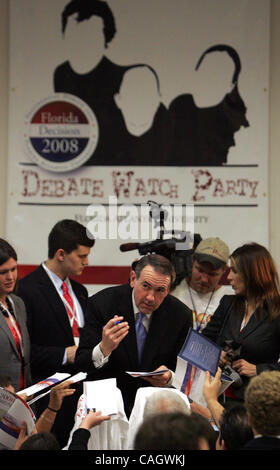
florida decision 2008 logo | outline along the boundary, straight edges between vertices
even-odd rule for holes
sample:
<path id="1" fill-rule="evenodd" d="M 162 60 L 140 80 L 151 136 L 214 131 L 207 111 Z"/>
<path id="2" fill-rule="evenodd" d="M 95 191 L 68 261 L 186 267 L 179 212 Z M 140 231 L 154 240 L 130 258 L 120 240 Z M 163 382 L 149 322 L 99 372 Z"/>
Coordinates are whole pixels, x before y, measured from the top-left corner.
<path id="1" fill-rule="evenodd" d="M 47 170 L 55 172 L 65 172 L 73 170 L 79 167 L 87 161 L 93 154 L 97 146 L 99 130 L 97 120 L 93 112 L 85 102 L 72 95 L 62 93 L 58 93 L 45 99 L 32 109 L 26 118 L 25 127 L 25 143 L 28 156 L 39 166 Z"/>

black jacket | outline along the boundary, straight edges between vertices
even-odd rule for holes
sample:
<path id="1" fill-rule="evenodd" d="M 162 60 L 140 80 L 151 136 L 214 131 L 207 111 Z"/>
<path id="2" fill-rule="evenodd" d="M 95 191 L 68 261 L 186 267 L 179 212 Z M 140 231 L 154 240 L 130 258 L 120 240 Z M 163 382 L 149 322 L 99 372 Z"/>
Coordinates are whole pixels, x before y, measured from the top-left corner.
<path id="1" fill-rule="evenodd" d="M 233 340 L 237 343 L 241 344 L 240 358 L 248 362 L 256 365 L 257 373 L 258 374 L 265 370 L 279 370 L 278 360 L 280 352 L 280 315 L 274 321 L 270 322 L 268 312 L 265 312 L 264 316 L 261 320 L 255 312 L 240 333 L 241 324 L 243 317 L 243 313 L 235 309 L 234 302 L 236 296 L 231 296 L 224 296 L 215 312 L 202 334 L 209 338 L 216 343 L 223 347 L 225 340 Z M 239 389 L 234 390 L 237 397 L 243 399 L 245 389 L 249 381 L 248 377 L 242 376 L 244 386 Z"/>
<path id="2" fill-rule="evenodd" d="M 125 371 L 151 371 L 162 365 L 174 371 L 176 367 L 177 356 L 183 344 L 189 329 L 192 325 L 192 311 L 176 298 L 170 295 L 166 297 L 158 309 L 154 311 L 144 348 L 141 365 L 138 360 L 132 297 L 132 288 L 127 284 L 120 286 L 107 288 L 97 293 L 89 299 L 86 315 L 86 323 L 81 335 L 75 363 L 78 369 L 92 374 L 92 379 L 117 377 L 117 384 L 122 393 L 127 414 L 129 414 L 133 405 L 136 392 L 139 387 L 143 387 L 150 384 L 143 380 L 130 377 Z M 129 333 L 111 354 L 108 362 L 100 371 L 94 368 L 92 360 L 92 349 L 101 341 L 102 333 L 102 328 L 115 314 L 123 316 L 130 326 Z"/>

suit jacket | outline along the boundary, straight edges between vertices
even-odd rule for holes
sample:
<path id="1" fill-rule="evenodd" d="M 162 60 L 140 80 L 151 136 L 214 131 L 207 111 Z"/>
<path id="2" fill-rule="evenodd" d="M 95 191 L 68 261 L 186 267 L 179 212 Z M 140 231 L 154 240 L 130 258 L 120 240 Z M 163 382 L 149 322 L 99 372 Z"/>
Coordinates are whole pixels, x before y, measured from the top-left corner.
<path id="1" fill-rule="evenodd" d="M 191 310 L 173 296 L 168 295 L 157 310 L 153 314 L 143 352 L 142 363 L 140 364 L 138 358 L 132 297 L 132 288 L 127 284 L 102 290 L 89 299 L 86 315 L 86 323 L 81 335 L 79 347 L 76 356 L 76 364 L 79 370 L 91 373 L 87 378 L 98 379 L 116 377 L 118 386 L 122 392 L 126 414 L 130 414 L 134 401 L 137 389 L 150 384 L 140 379 L 130 377 L 125 371 L 152 371 L 163 364 L 174 371 L 176 367 L 177 356 L 183 344 L 189 329 L 192 325 L 192 317 Z M 130 326 L 129 333 L 111 354 L 108 362 L 102 369 L 96 370 L 92 361 L 92 350 L 102 339 L 102 328 L 115 314 L 122 315 Z"/>
<path id="2" fill-rule="evenodd" d="M 246 443 L 240 450 L 280 450 L 280 439 L 276 437 L 270 436 L 262 436 L 255 438 Z"/>
<path id="3" fill-rule="evenodd" d="M 12 380 L 12 385 L 14 386 L 16 393 L 19 389 L 19 385 L 21 366 L 22 365 L 21 360 L 18 355 L 17 348 L 12 334 L 2 313 L 0 311 L 0 343 L 1 347 L 0 362 L 0 374 L 10 376 Z M 26 310 L 22 299 L 13 294 L 9 295 L 14 302 L 14 313 L 21 332 L 24 352 L 24 370 L 27 386 L 31 385 L 30 364 L 30 344 L 26 321 Z"/>
<path id="4" fill-rule="evenodd" d="M 44 379 L 56 372 L 67 372 L 71 374 L 75 372 L 74 367 L 68 365 L 62 366 L 63 358 L 66 347 L 74 345 L 74 341 L 72 331 L 65 306 L 49 277 L 41 265 L 36 270 L 19 281 L 18 294 L 23 300 L 26 306 L 27 314 L 27 324 L 30 337 L 31 347 L 31 369 L 32 379 L 35 383 L 40 380 Z M 80 284 L 71 280 L 71 285 L 83 311 L 85 312 L 88 294 L 86 288 Z"/>
<path id="5" fill-rule="evenodd" d="M 257 314 L 252 315 L 246 326 L 240 331 L 241 324 L 243 317 L 243 312 L 237 310 L 233 303 L 236 296 L 232 296 L 224 296 L 221 300 L 220 304 L 202 334 L 206 336 L 218 344 L 223 347 L 225 340 L 233 340 L 237 343 L 241 344 L 240 358 L 244 359 L 250 363 L 255 364 L 258 374 L 265 370 L 279 370 L 278 360 L 280 352 L 280 316 L 270 323 L 267 310 L 261 320 Z M 242 375 L 243 385 L 240 389 L 234 389 L 234 392 L 238 398 L 243 399 L 245 389 L 249 381 L 248 377 Z"/>

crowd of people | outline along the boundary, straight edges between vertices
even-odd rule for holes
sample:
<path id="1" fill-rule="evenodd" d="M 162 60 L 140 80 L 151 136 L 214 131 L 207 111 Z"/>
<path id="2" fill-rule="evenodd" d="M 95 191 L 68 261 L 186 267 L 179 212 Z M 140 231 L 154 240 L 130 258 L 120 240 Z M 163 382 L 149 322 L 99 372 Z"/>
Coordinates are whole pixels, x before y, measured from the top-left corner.
<path id="1" fill-rule="evenodd" d="M 55 223 L 48 236 L 48 258 L 30 274 L 19 280 L 17 273 L 17 253 L 7 240 L 0 239 L 0 332 L 1 346 L 0 367 L 0 387 L 27 399 L 21 391 L 57 372 L 67 372 L 71 375 L 81 371 L 86 372 L 88 381 L 115 378 L 122 396 L 126 418 L 130 418 L 138 391 L 147 386 L 156 390 L 147 398 L 142 418 L 134 437 L 133 446 L 135 450 L 231 450 L 280 449 L 280 369 L 279 365 L 280 343 L 280 295 L 278 274 L 273 259 L 266 248 L 256 243 L 249 243 L 237 248 L 231 254 L 226 243 L 218 238 L 205 238 L 194 249 L 191 273 L 174 289 L 175 268 L 167 257 L 154 253 L 143 256 L 133 263 L 127 284 L 106 288 L 89 297 L 85 287 L 70 278 L 81 275 L 95 242 L 84 226 L 73 220 L 66 219 Z M 89 410 L 72 434 L 78 401 L 82 393 L 82 385 L 68 380 L 52 388 L 49 396 L 40 399 L 34 405 L 36 424 L 30 436 L 24 423 L 14 449 L 19 450 L 87 450 L 92 428 L 111 419 L 99 410 Z M 177 358 L 191 328 L 221 347 L 219 367 L 214 377 L 206 371 L 203 391 L 206 407 L 187 398 L 183 390 L 175 390 L 173 383 Z M 233 383 L 220 395 L 221 375 L 224 367 L 228 367 L 235 373 Z M 127 371 L 153 371 L 162 373 L 138 378 L 132 377 Z"/>

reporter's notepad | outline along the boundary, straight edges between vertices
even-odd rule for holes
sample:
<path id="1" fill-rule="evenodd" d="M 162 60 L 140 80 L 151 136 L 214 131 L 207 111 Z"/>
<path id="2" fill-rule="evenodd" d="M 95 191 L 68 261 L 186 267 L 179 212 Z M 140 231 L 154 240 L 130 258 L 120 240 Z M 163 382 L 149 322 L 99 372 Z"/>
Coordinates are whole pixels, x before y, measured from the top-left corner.
<path id="1" fill-rule="evenodd" d="M 103 415 L 112 415 L 118 413 L 118 391 L 115 377 L 110 379 L 99 380 L 93 381 L 88 381 L 83 383 L 83 387 L 86 400 L 87 408 L 96 411 L 101 411 Z"/>

